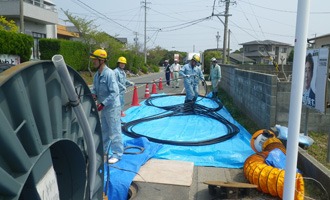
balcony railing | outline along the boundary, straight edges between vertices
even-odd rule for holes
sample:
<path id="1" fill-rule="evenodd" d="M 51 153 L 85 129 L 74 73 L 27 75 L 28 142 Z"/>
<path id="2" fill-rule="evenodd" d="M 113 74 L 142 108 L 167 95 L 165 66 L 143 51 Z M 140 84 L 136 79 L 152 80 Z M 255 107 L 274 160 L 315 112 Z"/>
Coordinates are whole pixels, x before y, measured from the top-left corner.
<path id="1" fill-rule="evenodd" d="M 41 3 L 40 1 L 36 0 L 22 0 L 26 3 L 28 3 L 41 8 L 52 11 L 57 13 L 57 11 L 56 6 L 50 5 L 44 4 L 46 3 Z M 19 0 L 0 0 L 0 2 L 18 1 L 21 1 Z"/>

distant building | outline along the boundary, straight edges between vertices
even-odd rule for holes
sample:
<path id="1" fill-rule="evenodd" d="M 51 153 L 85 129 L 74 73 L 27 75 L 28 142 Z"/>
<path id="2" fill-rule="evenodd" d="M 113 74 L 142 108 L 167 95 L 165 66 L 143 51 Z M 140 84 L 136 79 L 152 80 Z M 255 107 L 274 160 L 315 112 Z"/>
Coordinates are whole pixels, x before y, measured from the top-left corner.
<path id="1" fill-rule="evenodd" d="M 320 36 L 312 38 L 311 38 L 307 40 L 309 44 L 308 47 L 308 48 L 315 49 L 325 47 L 330 47 L 330 34 L 327 34 Z"/>
<path id="2" fill-rule="evenodd" d="M 293 48 L 293 46 L 289 44 L 270 40 L 266 40 L 262 41 L 254 40 L 256 41 L 246 42 L 239 45 L 243 45 L 243 55 L 255 61 L 255 63 L 260 64 L 272 64 L 270 57 L 271 56 L 273 60 L 280 64 L 285 64 L 287 63 L 287 59 L 290 53 Z"/>
<path id="3" fill-rule="evenodd" d="M 52 2 L 48 0 L 24 0 L 23 5 L 24 27 L 24 33 L 33 36 L 34 42 L 33 52 L 31 56 L 32 59 L 39 59 L 39 39 L 44 38 L 57 38 L 57 34 L 56 25 L 58 22 L 58 15 L 56 5 Z M 16 22 L 16 26 L 20 27 L 20 0 L 7 0 L 5 1 L 0 1 L 0 15 L 4 16 L 8 20 L 12 20 Z"/>
<path id="4" fill-rule="evenodd" d="M 75 32 L 69 31 L 70 29 L 68 27 L 61 25 L 58 24 L 57 27 L 57 38 L 59 39 L 74 40 L 75 38 L 79 38 L 79 33 Z"/>
<path id="5" fill-rule="evenodd" d="M 237 64 L 251 64 L 255 63 L 255 61 L 245 56 L 243 56 L 243 53 L 232 53 L 229 55 L 230 63 Z"/>

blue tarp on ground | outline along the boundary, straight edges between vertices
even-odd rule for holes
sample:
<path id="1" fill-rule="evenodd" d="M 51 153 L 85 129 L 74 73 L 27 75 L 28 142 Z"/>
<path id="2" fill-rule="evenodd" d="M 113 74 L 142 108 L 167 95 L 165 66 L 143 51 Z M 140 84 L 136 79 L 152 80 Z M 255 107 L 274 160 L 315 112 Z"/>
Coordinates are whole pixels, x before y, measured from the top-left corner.
<path id="1" fill-rule="evenodd" d="M 195 166 L 208 166 L 232 168 L 242 168 L 245 161 L 248 157 L 254 153 L 250 146 L 251 135 L 239 124 L 233 119 L 228 111 L 224 108 L 217 112 L 240 129 L 240 132 L 232 138 L 224 142 L 211 145 L 201 146 L 182 146 L 164 145 L 156 154 L 153 158 L 186 161 L 194 162 Z M 140 134 L 160 139 L 180 141 L 198 141 L 215 138 L 227 134 L 227 128 L 221 123 L 213 119 L 196 115 L 189 115 L 191 116 L 169 117 L 155 120 L 139 124 L 134 127 L 134 131 Z M 140 106 L 132 107 L 125 111 L 126 117 L 121 118 L 123 122 L 127 122 L 163 112 L 165 110 L 150 106 L 146 106 L 143 101 Z M 170 96 L 168 97 L 160 98 L 153 100 L 153 104 L 159 106 L 166 106 L 184 103 L 185 96 Z M 204 98 L 196 103 L 213 108 L 217 107 L 217 104 L 212 100 Z M 129 137 L 124 135 L 122 140 L 127 140 L 132 139 Z M 160 96 L 165 94 L 156 94 Z"/>
<path id="2" fill-rule="evenodd" d="M 127 200 L 128 191 L 132 181 L 142 165 L 153 156 L 154 156 L 157 151 L 163 146 L 155 143 L 151 143 L 145 138 L 143 137 L 141 138 L 126 140 L 124 143 L 124 148 L 128 146 L 135 147 L 141 147 L 145 148 L 142 154 L 124 154 L 119 162 L 109 165 L 109 168 L 108 167 L 106 163 L 104 166 L 104 192 L 106 191 L 107 183 L 107 173 L 109 169 L 110 173 L 109 178 L 109 184 L 106 192 L 109 200 Z M 139 152 L 139 150 L 132 149 L 128 149 L 127 152 Z"/>

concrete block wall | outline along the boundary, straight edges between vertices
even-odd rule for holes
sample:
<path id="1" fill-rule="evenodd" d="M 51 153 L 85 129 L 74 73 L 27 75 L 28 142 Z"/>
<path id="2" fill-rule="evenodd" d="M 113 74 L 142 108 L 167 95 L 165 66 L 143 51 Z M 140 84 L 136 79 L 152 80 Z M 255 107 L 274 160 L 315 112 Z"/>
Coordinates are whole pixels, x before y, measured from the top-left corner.
<path id="1" fill-rule="evenodd" d="M 253 71 L 243 70 L 244 66 L 221 65 L 222 74 L 221 87 L 233 98 L 234 102 L 243 112 L 246 115 L 252 120 L 261 128 L 269 128 L 274 126 L 277 124 L 284 126 L 288 126 L 290 100 L 291 82 L 281 82 L 277 80 L 277 75 L 261 73 Z M 329 107 L 326 112 L 327 114 L 322 114 L 310 109 L 308 123 L 308 131 L 319 132 L 329 132 L 330 112 Z M 305 111 L 306 109 L 303 105 L 302 109 L 301 120 L 301 132 L 304 132 L 305 120 Z M 328 87 L 328 100 L 330 93 L 330 87 Z M 259 69 L 261 66 L 255 66 L 254 70 Z"/>
<path id="2" fill-rule="evenodd" d="M 276 123 L 281 125 L 284 126 L 288 126 L 289 114 L 290 98 L 291 86 L 291 82 L 278 82 L 277 85 L 278 91 L 277 89 L 277 94 L 276 117 Z M 308 131 L 317 132 L 329 132 L 330 113 L 330 109 L 328 108 L 325 114 L 320 113 L 312 109 L 309 109 L 308 120 Z M 302 105 L 300 133 L 304 132 L 305 125 L 306 107 Z M 330 88 L 328 88 L 328 95 L 330 92 Z"/>
<path id="3" fill-rule="evenodd" d="M 277 77 L 273 75 L 266 74 L 238 69 L 234 66 L 222 66 L 222 75 L 221 86 L 233 99 L 236 106 L 240 108 L 243 112 L 261 128 L 269 128 L 270 126 L 274 126 L 275 122 L 276 104 Z"/>

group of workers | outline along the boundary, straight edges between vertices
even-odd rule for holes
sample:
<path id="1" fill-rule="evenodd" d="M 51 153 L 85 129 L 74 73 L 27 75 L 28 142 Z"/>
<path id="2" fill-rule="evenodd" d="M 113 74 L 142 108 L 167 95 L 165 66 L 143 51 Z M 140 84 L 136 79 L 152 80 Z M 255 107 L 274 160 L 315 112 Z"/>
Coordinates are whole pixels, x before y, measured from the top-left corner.
<path id="1" fill-rule="evenodd" d="M 124 70 L 127 61 L 125 57 L 119 57 L 117 63 L 117 67 L 114 71 L 105 64 L 108 59 L 107 52 L 103 49 L 96 49 L 90 56 L 97 71 L 94 76 L 92 94 L 94 98 L 98 102 L 97 107 L 98 111 L 101 112 L 101 123 L 104 154 L 109 164 L 113 164 L 119 161 L 123 154 L 123 147 L 121 125 L 121 117 L 126 116 L 123 112 L 124 108 L 124 95 L 127 87 L 135 84 L 127 79 Z M 186 90 L 186 94 L 185 103 L 192 103 L 196 102 L 199 92 L 199 80 L 205 81 L 202 71 L 198 66 L 200 59 L 197 55 L 194 55 L 189 63 L 188 63 L 181 68 L 177 59 L 174 60 L 174 64 L 170 66 L 167 60 L 166 65 L 166 74 L 167 86 L 171 85 L 169 77 L 171 72 L 173 72 L 173 82 L 172 87 L 179 87 L 179 76 L 184 78 L 184 86 Z M 221 72 L 220 67 L 217 63 L 216 59 L 212 58 L 211 72 L 209 78 L 212 82 L 212 90 L 213 97 L 216 97 L 218 87 L 221 77 Z M 112 155 L 109 155 L 109 146 L 111 150 Z"/>
<path id="2" fill-rule="evenodd" d="M 184 78 L 184 86 L 186 90 L 186 94 L 185 103 L 196 102 L 197 98 L 199 94 L 199 81 L 200 79 L 204 85 L 205 80 L 203 74 L 201 70 L 198 66 L 200 59 L 198 55 L 194 55 L 190 61 L 190 62 L 185 65 L 181 68 L 181 66 L 175 57 L 174 62 L 171 66 L 168 60 L 165 60 L 165 67 L 166 85 L 169 86 L 170 84 L 170 74 L 173 73 L 173 79 L 172 88 L 179 88 L 179 76 Z M 208 79 L 212 84 L 212 98 L 216 98 L 218 93 L 218 88 L 220 83 L 221 77 L 221 69 L 217 62 L 217 58 L 211 58 L 211 64 L 210 75 Z"/>

